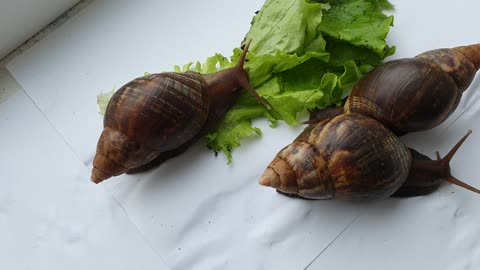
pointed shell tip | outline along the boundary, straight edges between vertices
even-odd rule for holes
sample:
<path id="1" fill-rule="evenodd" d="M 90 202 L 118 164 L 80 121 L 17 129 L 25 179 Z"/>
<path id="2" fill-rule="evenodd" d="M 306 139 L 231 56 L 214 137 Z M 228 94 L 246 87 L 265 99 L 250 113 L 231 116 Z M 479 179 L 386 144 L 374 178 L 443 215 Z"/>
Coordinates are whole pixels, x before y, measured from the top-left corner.
<path id="1" fill-rule="evenodd" d="M 102 182 L 104 180 L 102 179 L 101 179 L 92 174 L 91 179 L 90 177 L 90 181 L 96 184 L 98 184 Z"/>
<path id="2" fill-rule="evenodd" d="M 275 177 L 278 177 L 273 171 L 271 168 L 267 168 L 263 174 L 261 176 L 258 181 L 259 184 L 263 186 L 270 187 L 272 187 L 272 183 Z"/>

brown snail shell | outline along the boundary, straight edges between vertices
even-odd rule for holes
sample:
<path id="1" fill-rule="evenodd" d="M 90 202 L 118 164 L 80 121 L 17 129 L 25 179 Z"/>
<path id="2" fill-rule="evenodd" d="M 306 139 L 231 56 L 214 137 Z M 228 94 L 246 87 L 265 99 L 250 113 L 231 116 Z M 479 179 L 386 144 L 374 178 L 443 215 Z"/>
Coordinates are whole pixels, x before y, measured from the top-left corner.
<path id="1" fill-rule="evenodd" d="M 477 71 L 480 67 L 480 44 L 465 46 L 448 49 L 440 49 L 428 51 L 413 58 L 398 59 L 384 63 L 366 74 L 354 87 L 345 105 L 345 113 L 355 112 L 367 115 L 375 119 L 385 125 L 394 132 L 403 133 L 428 130 L 442 123 L 456 108 L 464 91 L 468 88 L 474 78 Z"/>
<path id="2" fill-rule="evenodd" d="M 352 114 L 342 114 L 333 118 L 326 119 L 316 124 L 308 126 L 292 143 L 281 150 L 276 156 L 259 179 L 261 185 L 273 187 L 282 192 L 312 199 L 341 199 L 348 200 L 377 199 L 391 196 L 404 182 L 408 175 L 411 164 L 411 153 L 398 139 L 394 134 L 377 121 L 364 115 L 354 113 Z"/>
<path id="3" fill-rule="evenodd" d="M 276 188 L 279 193 L 291 197 L 299 197 L 305 199 L 339 198 L 335 184 L 327 184 L 331 191 L 325 195 L 325 181 L 332 172 L 329 166 L 325 166 L 325 162 L 333 163 L 335 159 L 325 157 L 325 147 L 317 149 L 315 142 L 322 142 L 335 146 L 340 142 L 344 145 L 351 141 L 355 142 L 369 136 L 374 136 L 376 144 L 390 140 L 391 133 L 385 133 L 380 129 L 370 128 L 373 126 L 365 121 L 366 115 L 358 119 L 352 118 L 348 129 L 344 128 L 341 132 L 352 132 L 348 137 L 344 134 L 336 136 L 339 131 L 326 127 L 336 117 L 348 117 L 342 114 L 344 108 L 338 107 L 333 107 L 322 110 L 317 110 L 311 113 L 309 120 L 304 123 L 311 124 L 296 138 L 294 142 L 280 151 L 259 180 L 260 184 Z M 413 149 L 408 148 L 410 163 L 406 178 L 401 185 L 397 187 L 392 196 L 397 197 L 408 197 L 426 195 L 431 193 L 438 189 L 443 183 L 448 182 L 480 194 L 480 190 L 458 179 L 451 175 L 450 162 L 458 150 L 472 132 L 470 129 L 449 152 L 445 157 L 441 158 L 437 151 L 437 159 L 433 160 Z M 392 158 L 401 158 L 396 162 L 387 164 L 389 169 L 397 170 L 405 166 L 405 148 L 399 147 L 393 153 L 383 152 L 374 146 L 373 151 L 382 153 L 369 158 L 338 165 L 337 171 L 347 174 L 359 175 L 355 171 L 361 171 L 366 180 L 370 177 L 379 177 L 377 181 L 381 182 L 384 176 L 378 173 L 378 162 L 385 166 L 384 154 L 390 154 Z M 355 186 L 350 184 L 349 194 L 345 198 L 345 191 L 339 192 L 343 199 L 372 199 L 371 194 L 381 194 L 386 197 L 391 191 L 388 186 L 374 185 L 375 179 L 365 183 L 359 178 L 353 181 L 363 184 Z M 355 159 L 355 148 L 350 147 L 350 153 L 346 150 L 344 159 Z M 321 130 L 321 132 L 332 132 L 331 136 L 318 137 L 322 134 L 313 130 Z M 367 196 L 363 195 L 365 188 L 376 187 Z M 300 180 L 308 174 L 308 181 Z M 369 147 L 368 140 L 365 140 L 365 147 Z M 318 136 L 313 141 L 311 136 Z M 352 177 L 347 179 L 356 179 Z"/>
<path id="4" fill-rule="evenodd" d="M 174 149 L 193 138 L 203 126 L 208 116 L 209 104 L 206 93 L 207 84 L 201 75 L 193 72 L 183 73 L 176 73 L 170 72 L 150 75 L 133 80 L 122 87 L 113 95 L 107 107 L 104 119 L 104 128 L 97 145 L 97 151 L 94 161 L 94 168 L 92 174 L 92 181 L 98 182 L 111 176 L 115 176 L 125 173 L 128 169 L 140 166 L 154 159 L 159 153 Z"/>
<path id="5" fill-rule="evenodd" d="M 93 163 L 91 181 L 97 183 L 114 176 L 126 173 L 133 173 L 140 172 L 158 165 L 166 160 L 182 153 L 200 138 L 217 125 L 226 112 L 232 107 L 240 94 L 238 90 L 244 88 L 268 108 L 270 107 L 251 87 L 248 80 L 248 74 L 243 67 L 250 42 L 248 41 L 236 66 L 211 74 L 201 74 L 193 72 L 179 73 L 170 72 L 149 75 L 135 79 L 120 88 L 109 101 L 104 118 L 104 128 L 97 144 L 97 150 Z"/>

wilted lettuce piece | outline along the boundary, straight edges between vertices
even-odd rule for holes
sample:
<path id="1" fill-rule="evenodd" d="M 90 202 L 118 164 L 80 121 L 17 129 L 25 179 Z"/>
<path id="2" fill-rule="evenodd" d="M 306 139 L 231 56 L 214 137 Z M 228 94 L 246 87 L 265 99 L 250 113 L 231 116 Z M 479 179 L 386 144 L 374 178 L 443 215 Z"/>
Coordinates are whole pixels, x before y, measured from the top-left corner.
<path id="1" fill-rule="evenodd" d="M 101 94 L 97 96 L 97 103 L 99 107 L 99 113 L 100 115 L 104 115 L 109 101 L 115 92 L 115 89 L 112 89 L 110 92 L 102 93 Z"/>
<path id="2" fill-rule="evenodd" d="M 244 120 L 237 123 L 236 121 L 234 125 L 228 126 L 228 124 L 224 122 L 223 125 L 223 132 L 219 132 L 208 134 L 205 138 L 208 146 L 217 153 L 219 152 L 223 152 L 227 155 L 228 163 L 232 163 L 232 158 L 231 151 L 235 148 L 240 146 L 240 140 L 246 137 L 248 137 L 254 134 L 257 135 L 261 135 L 261 131 L 259 128 L 255 128 L 251 126 L 251 120 Z"/>

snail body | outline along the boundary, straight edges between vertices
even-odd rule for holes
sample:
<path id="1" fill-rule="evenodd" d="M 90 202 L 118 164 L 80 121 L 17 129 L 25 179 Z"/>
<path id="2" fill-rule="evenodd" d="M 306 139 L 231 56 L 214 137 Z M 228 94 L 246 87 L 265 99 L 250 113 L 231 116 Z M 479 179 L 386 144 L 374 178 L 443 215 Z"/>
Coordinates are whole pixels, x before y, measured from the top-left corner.
<path id="1" fill-rule="evenodd" d="M 480 44 L 457 47 L 450 49 L 438 49 L 425 52 L 414 57 L 385 62 L 369 72 L 357 82 L 347 100 L 345 106 L 345 113 L 360 113 L 370 116 L 385 125 L 391 130 L 398 134 L 427 130 L 437 126 L 450 116 L 459 104 L 462 94 L 470 85 L 480 67 Z"/>
<path id="2" fill-rule="evenodd" d="M 437 158 L 436 160 L 432 160 L 427 156 L 413 149 L 409 148 L 412 155 L 412 166 L 409 174 L 403 185 L 392 195 L 395 197 L 408 197 L 426 195 L 435 191 L 446 181 L 464 188 L 480 194 L 480 190 L 461 181 L 451 175 L 449 163 L 462 144 L 472 132 L 470 129 L 450 151 L 445 157 L 441 158 L 439 152 L 436 152 Z"/>
<path id="3" fill-rule="evenodd" d="M 169 72 L 153 74 L 134 79 L 123 86 L 113 95 L 108 104 L 104 118 L 104 127 L 97 144 L 97 149 L 93 164 L 91 180 L 96 183 L 124 173 L 133 173 L 145 170 L 155 166 L 170 158 L 180 154 L 218 124 L 224 115 L 234 104 L 240 94 L 239 90 L 243 88 L 247 90 L 266 106 L 269 105 L 253 90 L 248 81 L 248 75 L 243 66 L 248 48 L 247 44 L 236 66 L 211 74 L 201 74 L 194 72 L 177 73 Z"/>
<path id="4" fill-rule="evenodd" d="M 343 114 L 328 118 L 328 113 L 322 115 L 319 122 L 308 126 L 292 143 L 281 149 L 258 180 L 261 185 L 275 188 L 281 193 L 309 199 L 330 199 L 353 200 L 380 199 L 392 196 L 403 197 L 424 195 L 432 192 L 438 188 L 443 182 L 447 181 L 478 193 L 480 190 L 474 188 L 451 176 L 449 162 L 471 131 L 455 146 L 444 159 L 432 160 L 420 153 L 403 145 L 395 135 L 378 121 L 359 113 Z"/>

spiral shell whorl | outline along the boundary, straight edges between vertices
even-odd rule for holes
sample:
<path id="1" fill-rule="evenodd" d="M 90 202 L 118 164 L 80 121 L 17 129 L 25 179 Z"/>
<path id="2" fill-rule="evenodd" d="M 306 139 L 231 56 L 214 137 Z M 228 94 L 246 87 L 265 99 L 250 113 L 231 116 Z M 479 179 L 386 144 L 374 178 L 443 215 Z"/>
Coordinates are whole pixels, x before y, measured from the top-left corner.
<path id="1" fill-rule="evenodd" d="M 122 86 L 112 97 L 107 107 L 104 119 L 104 129 L 99 139 L 92 174 L 92 182 L 100 182 L 112 176 L 120 175 L 133 168 L 146 164 L 161 153 L 174 149 L 191 140 L 202 128 L 207 119 L 209 110 L 209 100 L 206 92 L 207 86 L 203 76 L 195 72 L 173 73 L 154 74 L 138 78 Z"/>
<path id="2" fill-rule="evenodd" d="M 308 128 L 291 144 L 280 151 L 261 177 L 258 182 L 265 186 L 270 186 L 286 193 L 297 194 L 302 197 L 314 199 L 328 199 L 332 198 L 352 200 L 385 198 L 394 193 L 406 179 L 411 164 L 411 157 L 409 151 L 399 142 L 398 138 L 376 121 L 360 114 L 341 115 Z"/>
<path id="3" fill-rule="evenodd" d="M 98 183 L 113 176 L 116 176 L 125 173 L 128 169 L 142 165 L 136 161 L 140 160 L 151 161 L 158 153 L 149 148 L 144 144 L 142 145 L 136 142 L 121 132 L 113 129 L 109 127 L 105 127 L 100 137 L 95 157 L 93 163 L 92 175 L 91 180 L 96 183 Z"/>
<path id="4" fill-rule="evenodd" d="M 149 144 L 152 149 L 161 152 L 173 149 L 191 139 L 202 127 L 208 116 L 209 106 L 206 91 L 206 83 L 202 75 L 193 72 L 177 73 L 157 73 L 136 79 L 125 85 L 116 92 L 108 104 L 104 120 L 104 125 L 120 131 L 140 142 Z"/>
<path id="5" fill-rule="evenodd" d="M 467 46 L 461 46 L 453 48 L 455 50 L 459 52 L 472 62 L 471 63 L 475 66 L 476 70 L 480 69 L 480 42 L 479 44 L 475 44 Z"/>
<path id="6" fill-rule="evenodd" d="M 451 48 L 444 48 L 427 51 L 416 56 L 415 58 L 424 59 L 437 66 L 449 75 L 456 83 L 460 91 L 465 91 L 469 86 L 473 80 L 480 66 L 480 43 L 466 46 L 462 46 Z"/>

